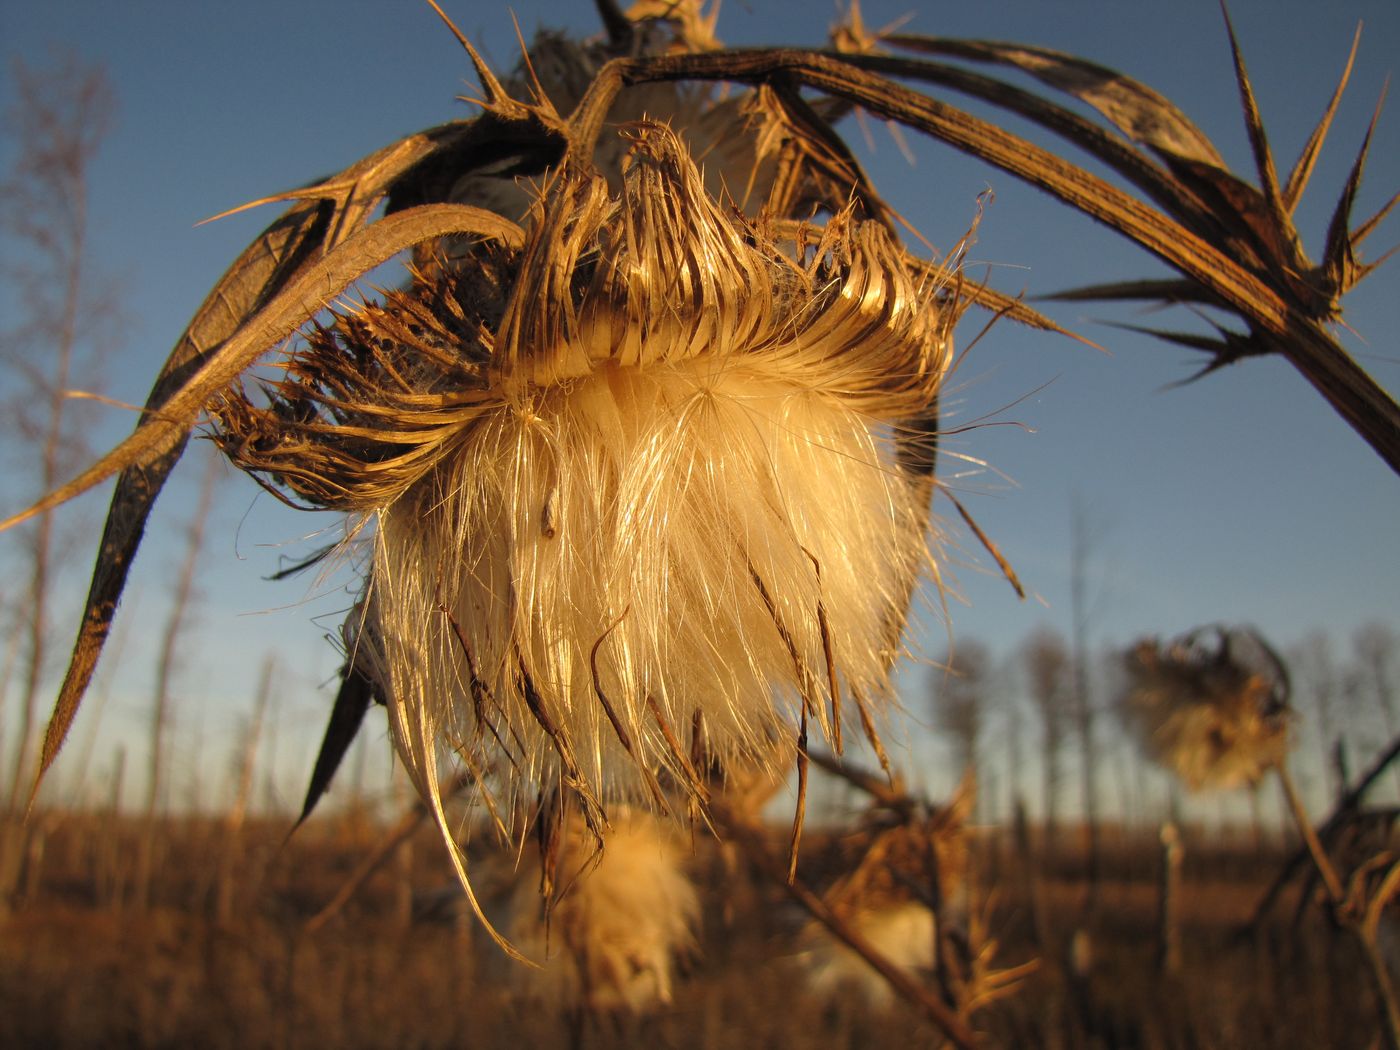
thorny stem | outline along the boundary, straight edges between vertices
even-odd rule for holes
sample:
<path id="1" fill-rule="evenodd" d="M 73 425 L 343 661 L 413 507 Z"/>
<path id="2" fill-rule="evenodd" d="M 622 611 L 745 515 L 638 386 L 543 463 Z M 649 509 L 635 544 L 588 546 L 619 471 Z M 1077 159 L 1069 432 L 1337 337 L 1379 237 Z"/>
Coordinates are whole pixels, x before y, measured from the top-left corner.
<path id="1" fill-rule="evenodd" d="M 1286 762 L 1280 761 L 1274 766 L 1292 814 L 1326 889 L 1334 918 L 1340 925 L 1351 933 L 1358 943 L 1371 978 L 1384 1024 L 1387 1050 L 1400 1050 L 1400 1004 L 1373 935 L 1349 911 L 1343 886 L 1313 827 Z"/>
<path id="2" fill-rule="evenodd" d="M 1282 354 L 1393 469 L 1400 474 L 1400 405 L 1363 370 L 1316 319 L 1307 316 L 1236 261 L 1165 214 L 1056 155 L 993 125 L 895 82 L 860 70 L 841 56 L 787 49 L 765 49 L 639 59 L 618 59 L 604 67 L 570 121 L 577 134 L 571 147 L 579 156 L 591 148 L 614 98 L 624 86 L 652 81 L 697 79 L 761 83 L 795 80 L 858 105 L 877 115 L 916 128 L 1039 188 L 1137 243 L 1227 303 L 1265 337 L 1271 348 Z"/>

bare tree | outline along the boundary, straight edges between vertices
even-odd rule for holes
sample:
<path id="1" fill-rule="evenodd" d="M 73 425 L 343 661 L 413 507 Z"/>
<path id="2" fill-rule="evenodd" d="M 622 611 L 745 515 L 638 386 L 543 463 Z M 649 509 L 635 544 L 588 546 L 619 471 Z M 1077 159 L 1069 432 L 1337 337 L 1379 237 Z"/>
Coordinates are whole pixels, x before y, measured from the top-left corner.
<path id="1" fill-rule="evenodd" d="M 1341 728 L 1341 708 L 1345 698 L 1342 675 L 1335 659 L 1331 638 L 1323 631 L 1314 631 L 1288 650 L 1287 661 L 1292 672 L 1295 696 L 1309 703 L 1312 709 L 1319 748 L 1319 771 L 1324 783 L 1329 784 L 1333 796 L 1338 797 L 1347 789 L 1334 765 L 1334 757 L 1344 746 L 1345 731 Z"/>
<path id="2" fill-rule="evenodd" d="M 1058 817 L 1058 790 L 1061 779 L 1063 751 L 1070 727 L 1072 697 L 1071 657 L 1066 642 L 1059 633 L 1049 628 L 1042 628 L 1031 635 L 1022 646 L 1022 658 L 1026 670 L 1029 694 L 1040 718 L 1042 727 L 1043 817 L 1047 841 L 1052 841 Z"/>
<path id="3" fill-rule="evenodd" d="M 1395 739 L 1400 730 L 1397 726 L 1396 687 L 1400 679 L 1400 637 L 1393 628 L 1378 621 L 1363 625 L 1353 636 L 1353 662 L 1349 677 L 1358 701 L 1365 702 L 1369 697 L 1381 715 L 1388 740 Z M 1397 786 L 1400 787 L 1400 768 L 1393 767 Z"/>
<path id="4" fill-rule="evenodd" d="M 1021 691 L 1008 685 L 994 691 L 993 697 L 999 718 L 999 736 L 1005 748 L 1006 778 L 1005 792 L 1006 802 L 1005 813 L 1013 813 L 1018 806 L 1023 806 L 1026 793 L 1027 739 L 1027 713 Z"/>
<path id="5" fill-rule="evenodd" d="M 0 337 L 0 355 L 8 372 L 10 432 L 20 439 L 13 466 L 31 476 L 38 492 L 50 491 L 85 450 L 74 446 L 69 386 L 77 367 L 91 374 L 81 352 L 96 345 L 97 326 L 113 323 L 112 305 L 90 295 L 87 204 L 89 170 L 113 118 L 113 94 L 105 72 L 70 55 L 44 71 L 17 60 L 13 70 L 14 103 L 6 115 L 7 130 L 17 144 L 15 162 L 0 188 L 0 226 L 7 244 L 2 275 L 19 310 Z M 14 592 L 25 637 L 7 808 L 12 813 L 29 770 L 37 702 L 48 666 L 49 621 L 58 541 L 50 515 L 40 515 L 22 537 L 23 588 Z"/>
<path id="6" fill-rule="evenodd" d="M 933 683 L 934 714 L 938 728 L 954 740 L 962 774 L 977 773 L 979 743 L 985 722 L 992 665 L 991 657 L 985 646 L 969 639 L 949 650 L 935 675 Z"/>
<path id="7" fill-rule="evenodd" d="M 67 392 L 73 372 L 91 341 L 94 323 L 112 320 L 112 312 L 89 297 L 87 195 L 89 168 L 110 123 L 113 96 L 103 72 L 69 57 L 50 70 L 38 70 L 18 60 L 13 67 L 13 103 L 5 115 L 5 131 L 15 144 L 14 161 L 0 185 L 0 275 L 15 306 L 0 332 L 0 364 L 4 367 L 6 432 L 16 442 L 5 449 L 4 468 L 8 476 L 41 492 L 50 490 L 84 450 L 76 446 L 74 420 Z M 6 588 L 1 613 L 11 634 L 0 679 L 0 713 L 4 713 L 11 770 L 0 827 L 0 914 L 12 905 L 36 826 L 19 820 L 20 791 L 29 776 L 37 705 L 48 668 L 48 637 L 55 571 L 63 547 L 50 514 L 38 516 L 6 554 L 2 572 L 17 585 Z M 18 683 L 16 715 L 9 712 L 11 672 Z"/>

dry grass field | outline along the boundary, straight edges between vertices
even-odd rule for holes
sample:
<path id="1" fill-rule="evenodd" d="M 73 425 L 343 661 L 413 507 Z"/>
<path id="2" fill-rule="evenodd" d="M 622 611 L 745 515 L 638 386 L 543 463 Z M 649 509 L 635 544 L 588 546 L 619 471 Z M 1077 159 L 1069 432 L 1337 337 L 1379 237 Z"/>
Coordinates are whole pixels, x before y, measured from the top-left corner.
<path id="1" fill-rule="evenodd" d="M 138 821 L 105 815 L 48 812 L 33 825 L 17 905 L 0 927 L 0 1045 L 19 1047 L 496 1047 L 577 1045 L 580 1035 L 562 1014 L 521 999 L 507 983 L 510 965 L 454 903 L 451 878 L 429 828 L 420 828 L 331 919 L 309 933 L 305 923 L 330 901 L 386 830 L 354 814 L 319 817 L 284 843 L 287 821 L 254 822 L 232 836 L 218 819 L 167 821 L 153 835 L 154 874 L 144 904 L 137 883 L 144 828 Z M 1012 966 L 1037 956 L 1037 939 L 1024 888 L 1034 884 L 1046 947 L 1040 966 L 1013 996 L 994 1003 L 974 1017 L 988 1047 L 1365 1048 L 1378 1039 L 1368 985 L 1352 946 L 1314 916 L 1295 925 L 1289 900 L 1257 938 L 1234 937 L 1283 858 L 1279 850 L 1187 837 L 1181 908 L 1182 963 L 1173 977 L 1156 964 L 1159 850 L 1155 834 L 1106 833 L 1094 908 L 1087 912 L 1084 864 L 1067 842 L 1032 883 L 1008 843 L 974 838 L 971 852 L 984 897 L 991 890 L 998 964 Z M 647 1017 L 590 1019 L 581 1033 L 582 1045 L 655 1048 L 939 1046 L 940 1033 L 900 1003 L 881 1012 L 853 995 L 813 996 L 791 958 L 797 917 L 777 887 L 721 876 L 710 840 L 698 836 L 693 868 L 706 908 L 701 950 L 686 969 L 670 1006 Z M 826 839 L 818 831 L 809 838 L 807 865 L 819 863 Z"/>

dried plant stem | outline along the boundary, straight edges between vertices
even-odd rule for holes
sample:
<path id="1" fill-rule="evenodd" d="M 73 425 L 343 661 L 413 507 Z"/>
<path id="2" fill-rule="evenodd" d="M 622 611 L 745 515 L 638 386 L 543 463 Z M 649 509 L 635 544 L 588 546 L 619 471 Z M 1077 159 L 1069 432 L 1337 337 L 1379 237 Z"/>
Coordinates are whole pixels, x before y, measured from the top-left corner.
<path id="1" fill-rule="evenodd" d="M 1180 921 L 1179 905 L 1180 901 L 1181 871 L 1184 853 L 1180 831 L 1175 821 L 1168 820 L 1160 827 L 1161 857 L 1161 882 L 1160 886 L 1158 964 L 1160 970 L 1172 974 L 1179 973 L 1181 962 Z"/>
<path id="2" fill-rule="evenodd" d="M 1351 927 L 1355 934 L 1372 981 L 1382 1013 L 1385 1038 L 1387 1050 L 1400 1050 L 1400 1004 L 1385 961 L 1381 955 L 1374 936 L 1368 936 L 1367 932 L 1357 927 Z"/>
<path id="3" fill-rule="evenodd" d="M 252 787 L 259 741 L 265 714 L 271 694 L 275 659 L 269 656 L 263 663 L 252 716 L 247 726 L 233 801 L 224 819 L 224 848 L 219 871 L 215 908 L 216 922 L 229 923 L 234 915 L 234 895 L 239 881 L 236 874 L 244 854 L 242 832 Z"/>
<path id="4" fill-rule="evenodd" d="M 572 119 L 581 134 L 571 149 L 590 150 L 614 99 L 622 87 L 655 80 L 718 79 L 756 84 L 792 79 L 856 104 L 875 115 L 916 128 L 1036 186 L 1137 243 L 1229 305 L 1270 338 L 1270 349 L 1281 353 L 1396 472 L 1400 474 L 1400 405 L 1351 358 L 1317 319 L 1307 316 L 1239 263 L 1165 214 L 1054 154 L 1000 128 L 886 78 L 856 68 L 862 56 L 840 56 L 786 49 L 768 49 L 757 52 L 728 52 L 616 61 L 604 68 Z"/>
<path id="5" fill-rule="evenodd" d="M 891 961 L 799 879 L 788 880 L 787 865 L 773 856 L 759 831 L 721 803 L 715 802 L 711 808 L 712 815 L 723 828 L 726 836 L 739 844 L 752 863 L 775 883 L 781 886 L 800 907 L 876 971 L 895 992 L 918 1009 L 960 1050 L 975 1050 L 979 1043 L 975 1032 L 929 989 L 922 985 L 905 970 Z"/>
<path id="6" fill-rule="evenodd" d="M 1359 806 L 1365 794 L 1375 782 L 1400 756 L 1400 736 L 1396 736 L 1377 758 L 1354 786 L 1348 790 L 1321 828 L 1320 838 L 1328 839 Z M 1240 931 L 1242 935 L 1252 933 L 1258 929 L 1285 887 L 1306 860 L 1308 852 L 1305 844 L 1291 856 L 1256 907 L 1249 923 Z"/>
<path id="7" fill-rule="evenodd" d="M 302 934 L 312 935 L 338 914 L 360 889 L 411 837 L 417 828 L 430 814 L 429 806 L 420 800 L 407 809 L 399 820 L 374 849 L 363 859 L 330 901 L 303 925 Z M 475 781 L 470 772 L 457 775 L 443 790 L 442 799 L 451 798 Z"/>
<path id="8" fill-rule="evenodd" d="M 409 839 L 428 816 L 428 809 L 419 802 L 408 809 L 400 819 L 371 852 L 366 855 L 330 901 L 304 924 L 302 932 L 307 935 L 314 934 L 339 913 L 358 891 Z"/>
<path id="9" fill-rule="evenodd" d="M 1342 884 L 1314 829 L 1286 762 L 1279 762 L 1274 766 L 1292 815 L 1317 870 L 1324 883 L 1330 901 L 1335 907 L 1343 902 L 1345 894 Z"/>
<path id="10" fill-rule="evenodd" d="M 910 798 L 900 785 L 889 785 L 877 775 L 824 752 L 816 751 L 809 754 L 810 760 L 825 772 L 843 779 L 868 795 L 878 803 L 895 810 L 909 807 Z"/>
<path id="11" fill-rule="evenodd" d="M 1285 762 L 1278 762 L 1275 768 L 1295 821 L 1324 885 L 1337 922 L 1355 938 L 1361 950 L 1376 995 L 1388 1050 L 1400 1050 L 1400 1003 L 1385 963 L 1379 952 L 1373 930 L 1366 927 L 1349 905 L 1345 890 L 1312 825 L 1292 777 Z"/>

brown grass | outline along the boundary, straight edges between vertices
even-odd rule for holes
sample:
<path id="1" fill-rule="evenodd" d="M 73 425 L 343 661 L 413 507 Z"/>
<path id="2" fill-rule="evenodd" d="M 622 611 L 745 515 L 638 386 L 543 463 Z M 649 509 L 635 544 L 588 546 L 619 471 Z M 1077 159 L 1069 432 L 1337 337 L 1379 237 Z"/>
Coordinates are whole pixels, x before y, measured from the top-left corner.
<path id="1" fill-rule="evenodd" d="M 410 864 L 383 867 L 335 920 L 310 937 L 302 925 L 335 891 L 382 829 L 348 816 L 311 822 L 283 846 L 284 822 L 254 821 L 245 828 L 232 923 L 216 922 L 220 820 L 169 821 L 156 829 L 160 864 L 145 914 L 127 906 L 134 873 L 131 848 L 144 831 L 136 821 L 51 813 L 34 889 L 0 930 L 0 1046 L 406 1047 L 568 1045 L 567 1019 L 517 1000 L 500 978 L 500 961 L 478 930 L 418 907 L 410 920 L 393 906 L 407 887 L 424 900 L 452 882 L 436 848 L 413 849 Z M 1155 967 L 1156 836 L 1124 832 L 1107 836 L 1092 966 L 1077 975 L 1060 958 L 1084 898 L 1084 859 L 1069 845 L 1040 885 L 1057 943 L 1019 994 L 976 1015 L 987 1045 L 1061 1047 L 1358 1047 L 1376 1031 L 1353 948 L 1316 923 L 1290 928 L 1285 907 L 1256 944 L 1231 940 L 1281 857 L 1188 833 L 1182 915 L 1183 964 L 1179 978 L 1160 978 Z M 645 1018 L 598 1021 L 584 1040 L 590 1045 L 688 1048 L 742 1046 L 821 1047 L 937 1046 L 937 1032 L 900 1004 L 881 1014 L 849 995 L 819 1001 L 803 988 L 798 970 L 787 958 L 798 922 L 775 888 L 763 885 L 726 920 L 716 902 L 734 886 L 701 837 L 695 870 L 708 915 L 700 960 L 678 984 L 673 1005 Z M 1015 855 L 987 838 L 972 843 L 972 863 L 1001 895 L 994 921 L 1007 964 L 1026 960 L 1032 940 L 1025 903 L 1014 890 Z M 812 857 L 820 856 L 826 836 L 809 830 Z M 773 830 L 773 851 L 780 852 L 786 829 Z"/>

